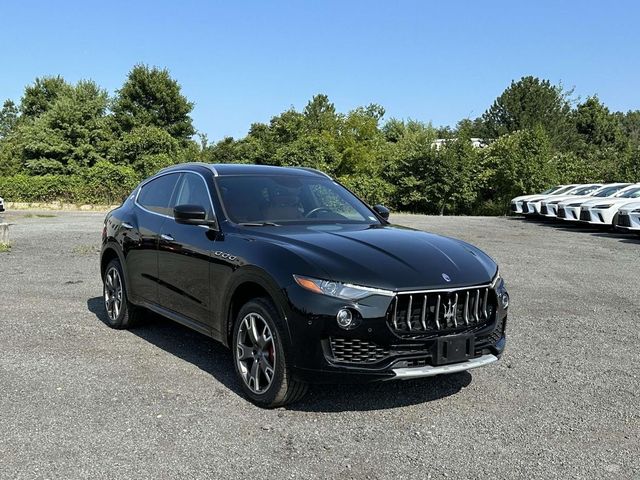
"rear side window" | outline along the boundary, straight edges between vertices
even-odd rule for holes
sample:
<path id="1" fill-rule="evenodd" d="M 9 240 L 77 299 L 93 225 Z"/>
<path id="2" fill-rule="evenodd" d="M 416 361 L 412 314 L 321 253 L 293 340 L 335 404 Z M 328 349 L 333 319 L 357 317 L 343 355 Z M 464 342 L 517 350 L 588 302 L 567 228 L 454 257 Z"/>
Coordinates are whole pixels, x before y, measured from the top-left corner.
<path id="1" fill-rule="evenodd" d="M 192 173 L 184 173 L 178 187 L 176 199 L 174 203 L 175 206 L 184 205 L 196 205 L 204 208 L 207 213 L 207 219 L 213 218 L 213 214 L 210 195 L 203 178 L 196 174 Z"/>
<path id="2" fill-rule="evenodd" d="M 137 199 L 137 203 L 146 209 L 156 213 L 169 216 L 174 216 L 170 205 L 170 201 L 180 175 L 176 174 L 168 174 L 157 178 L 149 182 L 142 187 Z"/>

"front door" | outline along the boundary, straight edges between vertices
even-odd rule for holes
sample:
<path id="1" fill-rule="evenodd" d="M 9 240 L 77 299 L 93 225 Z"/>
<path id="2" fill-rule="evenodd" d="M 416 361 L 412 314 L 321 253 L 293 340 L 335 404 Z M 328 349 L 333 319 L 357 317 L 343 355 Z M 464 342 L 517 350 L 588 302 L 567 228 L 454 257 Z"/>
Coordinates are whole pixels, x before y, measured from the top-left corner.
<path id="1" fill-rule="evenodd" d="M 126 238 L 123 242 L 126 258 L 128 279 L 131 292 L 135 292 L 136 300 L 142 300 L 158 304 L 158 243 L 162 225 L 169 220 L 169 206 L 172 195 L 181 174 L 174 173 L 158 177 L 143 185 L 135 200 L 134 215 L 131 223 L 122 224 L 125 231 Z"/>
<path id="2" fill-rule="evenodd" d="M 159 264 L 159 302 L 161 306 L 197 322 L 211 327 L 211 297 L 209 276 L 211 253 L 214 249 L 215 235 L 208 227 L 180 224 L 171 218 L 164 223 L 160 232 L 158 266 Z M 198 173 L 184 172 L 180 180 L 174 198 L 173 205 L 197 205 L 206 209 L 208 218 L 213 218 L 213 210 L 211 198 L 204 180 Z"/>

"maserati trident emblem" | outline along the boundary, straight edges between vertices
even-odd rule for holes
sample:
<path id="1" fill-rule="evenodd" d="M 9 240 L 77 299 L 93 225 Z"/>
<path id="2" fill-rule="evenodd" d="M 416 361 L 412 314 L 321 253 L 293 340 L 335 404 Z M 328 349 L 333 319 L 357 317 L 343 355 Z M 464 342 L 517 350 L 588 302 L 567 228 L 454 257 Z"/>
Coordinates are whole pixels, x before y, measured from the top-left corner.
<path id="1" fill-rule="evenodd" d="M 442 277 L 446 282 L 450 282 L 451 280 L 451 279 L 446 273 L 442 273 Z"/>
<path id="2" fill-rule="evenodd" d="M 444 317 L 445 321 L 447 324 L 449 323 L 455 318 L 457 306 L 457 302 L 452 304 L 451 299 L 449 299 L 448 303 L 445 307 Z"/>

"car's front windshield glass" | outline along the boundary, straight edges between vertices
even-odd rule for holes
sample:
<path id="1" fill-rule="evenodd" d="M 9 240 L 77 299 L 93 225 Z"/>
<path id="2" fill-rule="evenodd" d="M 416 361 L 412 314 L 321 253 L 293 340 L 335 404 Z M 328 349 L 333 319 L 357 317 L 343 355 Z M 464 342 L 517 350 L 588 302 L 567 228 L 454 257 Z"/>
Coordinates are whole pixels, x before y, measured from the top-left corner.
<path id="1" fill-rule="evenodd" d="M 592 192 L 596 190 L 600 186 L 587 186 L 578 189 L 573 192 L 577 195 L 587 195 Z"/>
<path id="2" fill-rule="evenodd" d="M 636 198 L 640 196 L 640 187 L 636 188 L 634 188 L 628 189 L 624 191 L 617 195 L 615 196 L 622 198 Z"/>
<path id="3" fill-rule="evenodd" d="M 228 218 L 234 223 L 259 225 L 268 224 L 318 224 L 337 223 L 360 224 L 381 224 L 372 211 L 346 189 L 327 178 L 312 176 L 275 175 L 218 176 L 217 181 L 221 199 Z"/>
<path id="4" fill-rule="evenodd" d="M 566 186 L 562 188 L 554 192 L 553 191 L 553 195 L 558 195 L 572 190 L 576 187 L 574 186 Z"/>
<path id="5" fill-rule="evenodd" d="M 593 197 L 606 197 L 610 196 L 614 194 L 623 188 L 625 187 L 623 186 L 612 186 L 610 187 L 602 187 L 591 195 L 595 196 Z"/>

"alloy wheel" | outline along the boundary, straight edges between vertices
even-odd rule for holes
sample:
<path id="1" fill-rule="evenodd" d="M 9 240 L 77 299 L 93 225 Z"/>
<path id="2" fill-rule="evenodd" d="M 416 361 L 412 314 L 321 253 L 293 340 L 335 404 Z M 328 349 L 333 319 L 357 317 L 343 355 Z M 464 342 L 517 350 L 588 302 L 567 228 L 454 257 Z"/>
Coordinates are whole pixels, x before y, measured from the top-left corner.
<path id="1" fill-rule="evenodd" d="M 119 316 L 122 309 L 123 297 L 123 287 L 120 273 L 116 267 L 111 267 L 107 272 L 105 276 L 104 291 L 104 295 L 105 307 L 110 320 L 115 322 Z"/>
<path id="2" fill-rule="evenodd" d="M 271 330 L 264 318 L 256 313 L 250 313 L 243 318 L 237 335 L 236 358 L 238 368 L 245 383 L 252 392 L 260 394 L 268 390 L 274 378 L 276 358 L 274 340 Z"/>

